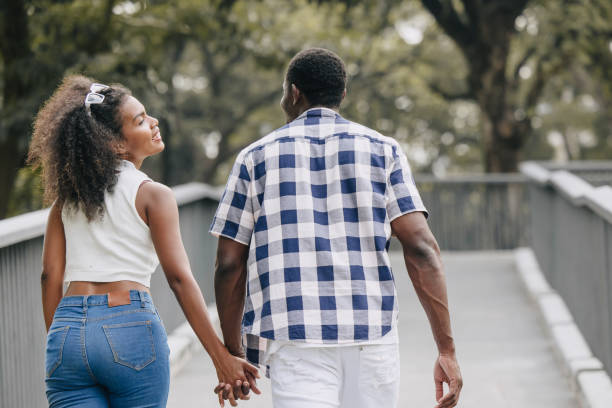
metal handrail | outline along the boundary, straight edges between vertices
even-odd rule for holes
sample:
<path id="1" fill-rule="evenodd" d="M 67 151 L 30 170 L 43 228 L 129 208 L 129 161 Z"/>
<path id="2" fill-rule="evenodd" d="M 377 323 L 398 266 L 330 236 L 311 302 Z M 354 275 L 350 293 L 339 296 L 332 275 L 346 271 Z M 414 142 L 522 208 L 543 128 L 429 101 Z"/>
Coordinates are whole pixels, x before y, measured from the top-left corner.
<path id="1" fill-rule="evenodd" d="M 520 168 L 522 173 L 530 180 L 541 186 L 549 186 L 566 198 L 574 205 L 587 207 L 612 224 L 612 187 L 608 186 L 595 187 L 590 184 L 580 177 L 565 170 L 551 170 L 541 163 L 533 162 L 526 162 L 521 164 Z M 597 163 L 599 167 L 596 167 L 596 162 L 589 162 L 583 166 L 587 166 L 592 170 L 612 170 L 612 162 L 605 162 Z M 578 164 L 572 164 L 574 169 L 579 168 Z"/>
<path id="2" fill-rule="evenodd" d="M 44 235 L 46 225 L 49 212 L 48 208 L 20 215 L 2 220 L 0 220 L 0 248 L 6 247 L 14 244 Z M 172 188 L 178 205 L 184 205 L 207 198 L 215 200 L 219 200 L 223 190 L 203 183 L 192 182 L 174 187 Z"/>

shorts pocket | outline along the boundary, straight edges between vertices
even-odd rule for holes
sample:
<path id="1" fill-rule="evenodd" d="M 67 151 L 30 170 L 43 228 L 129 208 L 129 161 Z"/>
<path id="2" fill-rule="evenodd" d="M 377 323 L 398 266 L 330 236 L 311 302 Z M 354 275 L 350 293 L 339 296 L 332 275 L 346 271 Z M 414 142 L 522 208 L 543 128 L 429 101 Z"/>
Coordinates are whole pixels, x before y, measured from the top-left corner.
<path id="1" fill-rule="evenodd" d="M 102 327 L 112 352 L 115 362 L 138 371 L 155 361 L 156 357 L 152 332 L 151 321 L 144 321 L 140 322 L 133 322 L 109 325 L 103 325 Z"/>
<path id="2" fill-rule="evenodd" d="M 60 365 L 62 361 L 63 349 L 66 338 L 70 327 L 66 326 L 53 329 L 48 332 L 47 337 L 45 359 L 45 364 L 46 376 L 50 377 L 53 373 Z"/>
<path id="3" fill-rule="evenodd" d="M 295 377 L 304 373 L 303 360 L 294 353 L 288 352 L 281 348 L 272 355 L 269 360 L 271 379 L 272 383 L 283 388 L 290 387 L 295 384 Z"/>
<path id="4" fill-rule="evenodd" d="M 322 347 L 304 348 L 291 345 L 284 345 L 270 356 L 270 373 L 272 382 L 289 391 L 295 388 L 296 384 L 315 384 L 320 391 L 327 390 L 332 388 L 336 389 L 340 383 L 340 363 L 338 357 L 337 349 L 332 347 L 328 348 Z"/>
<path id="5" fill-rule="evenodd" d="M 400 371 L 398 346 L 396 344 L 382 345 L 367 345 L 360 347 L 360 384 L 369 382 L 377 387 L 393 383 L 399 380 Z"/>

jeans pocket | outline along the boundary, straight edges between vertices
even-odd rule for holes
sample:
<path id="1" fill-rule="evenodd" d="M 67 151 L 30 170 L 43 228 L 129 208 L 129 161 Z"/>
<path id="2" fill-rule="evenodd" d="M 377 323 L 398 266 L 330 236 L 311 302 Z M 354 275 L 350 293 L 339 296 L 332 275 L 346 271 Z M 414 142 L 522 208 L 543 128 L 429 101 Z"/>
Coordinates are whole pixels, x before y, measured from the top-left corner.
<path id="1" fill-rule="evenodd" d="M 61 365 L 64 345 L 70 326 L 65 326 L 63 327 L 55 328 L 49 331 L 47 335 L 46 351 L 45 356 L 45 369 L 47 378 L 51 376 L 56 369 Z"/>
<path id="2" fill-rule="evenodd" d="M 152 330 L 151 321 L 143 321 L 139 322 L 132 322 L 119 324 L 107 325 L 102 326 L 116 363 L 123 365 L 138 371 L 155 361 L 156 357 Z"/>

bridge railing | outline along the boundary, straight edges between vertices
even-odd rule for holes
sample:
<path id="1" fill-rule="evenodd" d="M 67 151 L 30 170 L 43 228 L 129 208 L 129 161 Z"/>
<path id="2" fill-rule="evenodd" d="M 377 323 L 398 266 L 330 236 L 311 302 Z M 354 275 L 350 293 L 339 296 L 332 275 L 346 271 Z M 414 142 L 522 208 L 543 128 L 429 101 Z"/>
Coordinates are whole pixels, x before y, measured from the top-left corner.
<path id="1" fill-rule="evenodd" d="M 34 408 L 47 406 L 44 390 L 44 366 L 45 332 L 41 304 L 40 279 L 43 236 L 49 210 L 42 210 L 0 221 L 0 407 L 23 407 Z M 208 228 L 211 222 L 221 194 L 219 190 L 197 183 L 191 183 L 173 188 L 179 207 L 181 232 L 194 274 L 208 301 L 214 301 L 213 279 L 214 253 L 216 247 L 216 239 L 208 234 Z M 152 277 L 151 290 L 154 300 L 166 327 L 169 332 L 185 321 L 178 304 L 170 290 L 163 273 L 159 268 Z"/>
<path id="2" fill-rule="evenodd" d="M 551 285 L 564 299 L 576 322 L 596 357 L 602 361 L 608 373 L 612 373 L 612 186 L 612 162 L 575 163 L 570 166 L 560 167 L 532 162 L 522 164 L 521 170 L 529 179 L 529 192 L 532 215 L 532 247 L 542 270 Z"/>
<path id="3" fill-rule="evenodd" d="M 526 179 L 522 174 L 479 174 L 439 178 L 429 175 L 416 175 L 415 179 L 423 200 L 430 214 L 429 224 L 442 250 L 465 250 L 510 249 L 530 245 L 530 211 L 527 198 Z"/>
<path id="4" fill-rule="evenodd" d="M 43 238 L 48 210 L 42 210 L 0 221 L 0 407 L 46 407 L 44 392 L 44 349 L 45 335 L 41 307 L 39 284 Z M 460 250 L 500 249 L 529 245 L 529 209 L 526 202 L 525 179 L 519 175 L 499 175 L 465 176 L 443 179 L 418 174 L 416 179 L 426 205 L 431 213 L 430 225 L 443 249 Z M 182 237 L 189 256 L 193 272 L 208 301 L 214 301 L 213 280 L 213 268 L 216 239 L 207 233 L 222 191 L 197 183 L 191 183 L 174 188 L 179 207 Z M 158 270 L 152 277 L 151 288 L 156 305 L 169 333 L 185 320 L 162 272 Z"/>

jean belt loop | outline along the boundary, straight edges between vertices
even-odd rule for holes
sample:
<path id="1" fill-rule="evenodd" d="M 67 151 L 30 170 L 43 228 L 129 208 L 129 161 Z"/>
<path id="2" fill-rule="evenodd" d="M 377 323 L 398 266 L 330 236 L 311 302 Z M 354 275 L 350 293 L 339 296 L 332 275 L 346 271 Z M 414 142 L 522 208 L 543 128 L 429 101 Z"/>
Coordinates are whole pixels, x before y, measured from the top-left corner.
<path id="1" fill-rule="evenodd" d="M 87 310 L 88 300 L 89 295 L 88 297 L 88 295 L 84 295 L 82 298 L 83 302 L 83 310 L 85 311 Z"/>
<path id="2" fill-rule="evenodd" d="M 139 296 L 140 300 L 141 308 L 145 308 L 146 307 L 146 303 L 145 292 L 143 291 L 139 291 Z"/>

